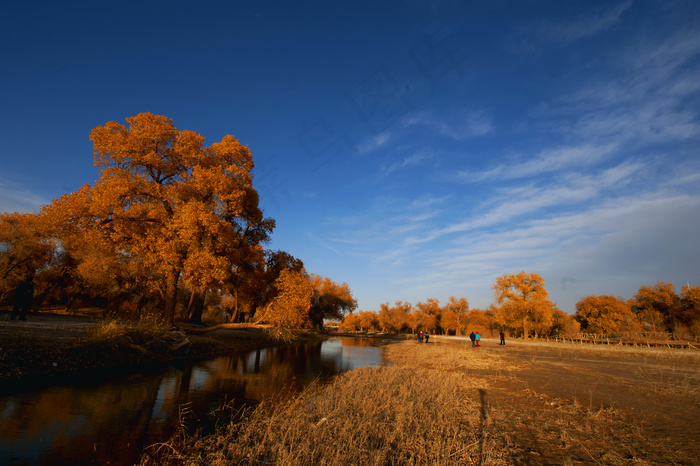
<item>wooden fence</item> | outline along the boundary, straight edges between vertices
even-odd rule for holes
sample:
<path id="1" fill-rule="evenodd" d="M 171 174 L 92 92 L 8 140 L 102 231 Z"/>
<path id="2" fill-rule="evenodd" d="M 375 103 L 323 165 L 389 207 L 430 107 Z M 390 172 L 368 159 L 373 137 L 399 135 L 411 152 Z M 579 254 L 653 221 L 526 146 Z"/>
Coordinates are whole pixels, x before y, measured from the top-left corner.
<path id="1" fill-rule="evenodd" d="M 538 339 L 553 342 L 557 342 L 579 344 L 584 345 L 607 345 L 624 346 L 647 347 L 662 347 L 684 349 L 700 349 L 700 345 L 697 341 L 677 340 L 673 339 L 649 338 L 642 336 L 633 338 L 616 336 L 584 334 L 578 337 L 567 338 L 557 337 L 541 337 Z"/>

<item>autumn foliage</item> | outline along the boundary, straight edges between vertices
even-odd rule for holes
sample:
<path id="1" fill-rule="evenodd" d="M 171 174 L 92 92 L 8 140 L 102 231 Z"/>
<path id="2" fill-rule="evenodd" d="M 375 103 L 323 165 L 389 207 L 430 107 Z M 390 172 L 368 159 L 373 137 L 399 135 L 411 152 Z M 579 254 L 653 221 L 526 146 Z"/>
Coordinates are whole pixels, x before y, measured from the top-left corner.
<path id="1" fill-rule="evenodd" d="M 621 299 L 607 295 L 589 296 L 578 302 L 576 306 L 576 316 L 583 327 L 589 332 L 607 334 L 616 333 L 624 329 L 629 323 L 634 321 L 636 317 L 627 303 Z"/>
<path id="2" fill-rule="evenodd" d="M 304 271 L 299 272 L 287 270 L 283 270 L 278 278 L 276 283 L 279 293 L 267 307 L 259 318 L 261 322 L 273 324 L 284 327 L 307 327 L 310 323 L 309 311 L 311 307 L 311 300 L 314 294 L 314 288 L 308 279 Z"/>
<path id="3" fill-rule="evenodd" d="M 55 266 L 60 259 L 56 242 L 47 233 L 47 227 L 43 218 L 39 215 L 31 213 L 0 213 L 0 302 L 4 297 L 11 296 L 18 285 L 29 278 L 38 279 L 37 275 L 47 275 L 51 266 Z"/>
<path id="4" fill-rule="evenodd" d="M 76 301 L 86 302 L 119 313 L 127 309 L 138 314 L 148 308 L 170 322 L 179 317 L 201 322 L 202 309 L 226 302 L 232 320 L 253 319 L 258 309 L 277 309 L 288 304 L 298 307 L 316 295 L 315 314 L 306 311 L 305 320 L 281 320 L 286 323 L 304 324 L 322 321 L 326 316 L 338 318 L 355 307 L 349 288 L 321 277 L 312 281 L 304 271 L 304 286 L 293 285 L 292 276 L 303 268 L 302 262 L 283 252 L 264 251 L 275 225 L 274 219 L 265 218 L 258 204 L 258 194 L 253 185 L 253 158 L 250 150 L 231 135 L 224 136 L 221 141 L 205 146 L 203 136 L 192 131 L 178 129 L 168 117 L 143 113 L 126 119 L 126 124 L 111 121 L 91 131 L 95 166 L 101 170 L 99 179 L 44 206 L 39 214 L 3 214 L 0 218 L 0 268 L 3 298 L 8 298 L 17 283 L 31 275 L 44 280 L 37 288 L 46 294 L 39 299 L 63 303 L 67 309 Z"/>
<path id="5" fill-rule="evenodd" d="M 659 282 L 651 286 L 643 286 L 627 301 L 607 295 L 585 297 L 576 305 L 576 318 L 559 310 L 550 300 L 543 278 L 535 273 L 503 274 L 493 283 L 494 303 L 487 309 L 470 309 L 468 299 L 451 296 L 443 306 L 435 297 L 413 304 L 403 301 L 381 304 L 379 311 L 359 311 L 349 285 L 307 272 L 302 261 L 283 251 L 265 250 L 276 223 L 263 215 L 254 185 L 252 152 L 231 134 L 208 146 L 200 133 L 178 129 L 168 117 L 144 113 L 127 118 L 125 124 L 112 121 L 91 130 L 94 164 L 100 171 L 99 179 L 44 206 L 39 213 L 0 213 L 0 303 L 9 303 L 18 284 L 32 279 L 35 286 L 34 309 L 46 304 L 61 306 L 67 311 L 80 306 L 101 308 L 118 316 L 154 314 L 169 322 L 179 319 L 201 323 L 205 309 L 219 320 L 255 322 L 297 327 L 319 327 L 329 320 L 340 321 L 343 329 L 413 333 L 420 332 L 464 334 L 474 331 L 491 334 L 506 331 L 510 336 L 569 335 L 579 331 L 608 334 L 627 331 L 700 335 L 700 287 L 683 286 L 679 296 L 671 283 Z"/>
<path id="6" fill-rule="evenodd" d="M 536 273 L 527 274 L 523 271 L 517 274 L 505 274 L 497 279 L 493 287 L 495 292 L 495 299 L 498 306 L 495 313 L 495 319 L 498 324 L 513 331 L 527 336 L 532 331 L 536 333 L 546 333 L 552 324 L 553 315 L 556 305 L 547 299 L 549 295 L 544 286 L 544 279 Z"/>
<path id="7" fill-rule="evenodd" d="M 424 302 L 419 302 L 414 305 L 403 301 L 396 301 L 393 306 L 388 303 L 381 304 L 378 312 L 359 311 L 359 313 L 347 315 L 339 327 L 344 330 L 357 331 L 375 331 L 401 333 L 412 333 L 425 332 L 439 334 L 465 335 L 473 331 L 485 335 L 497 336 L 501 330 L 512 336 L 528 335 L 531 330 L 543 336 L 569 335 L 577 333 L 580 327 L 573 317 L 559 310 L 547 299 L 548 295 L 544 287 L 544 281 L 539 275 L 522 273 L 515 275 L 506 274 L 498 278 L 495 287 L 501 306 L 492 305 L 489 309 L 470 309 L 468 299 L 451 296 L 443 306 L 436 298 L 429 298 Z"/>
<path id="8" fill-rule="evenodd" d="M 677 337 L 700 334 L 700 287 L 683 286 L 680 297 L 676 295 L 671 284 L 660 282 L 653 286 L 643 286 L 629 301 L 606 295 L 585 297 L 577 303 L 575 317 L 557 308 L 556 304 L 551 302 L 542 277 L 535 273 L 521 272 L 517 274 L 505 274 L 497 278 L 493 286 L 495 301 L 488 309 L 470 309 L 468 299 L 451 296 L 443 306 L 434 298 L 414 304 L 398 300 L 393 306 L 388 303 L 382 304 L 378 312 L 362 311 L 347 315 L 340 325 L 341 330 L 416 333 L 421 331 L 430 333 L 461 335 L 474 331 L 489 336 L 496 336 L 503 330 L 508 336 L 574 337 L 582 332 L 600 334 L 638 335 L 642 333 L 669 332 Z"/>

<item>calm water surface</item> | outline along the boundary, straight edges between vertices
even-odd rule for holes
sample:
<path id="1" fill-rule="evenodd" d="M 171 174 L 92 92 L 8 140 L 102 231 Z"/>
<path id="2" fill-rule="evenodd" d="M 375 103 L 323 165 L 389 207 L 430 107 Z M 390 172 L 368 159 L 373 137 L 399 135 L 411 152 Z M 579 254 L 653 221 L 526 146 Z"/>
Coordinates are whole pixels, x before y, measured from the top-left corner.
<path id="1" fill-rule="evenodd" d="M 256 404 L 263 400 L 296 393 L 315 380 L 326 381 L 342 372 L 359 367 L 387 365 L 381 347 L 386 341 L 340 337 L 321 342 L 263 349 L 240 356 L 227 356 L 203 362 L 164 367 L 121 376 L 77 376 L 71 382 L 30 389 L 18 385 L 0 387 L 0 465 L 115 464 L 120 465 L 137 463 L 143 447 L 168 439 L 178 424 L 181 411 L 188 411 L 197 418 L 203 419 L 226 403 L 236 407 Z"/>

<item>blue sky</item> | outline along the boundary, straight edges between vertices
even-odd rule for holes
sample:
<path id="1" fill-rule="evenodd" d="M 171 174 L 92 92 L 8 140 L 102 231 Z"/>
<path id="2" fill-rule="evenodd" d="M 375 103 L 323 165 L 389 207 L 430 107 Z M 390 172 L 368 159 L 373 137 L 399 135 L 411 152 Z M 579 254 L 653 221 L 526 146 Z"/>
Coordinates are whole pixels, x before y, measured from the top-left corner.
<path id="1" fill-rule="evenodd" d="M 607 294 L 630 298 L 640 286 L 662 281 L 700 286 L 700 3 L 691 0 L 426 2 L 409 0 L 380 2 L 164 2 L 14 2 L 4 6 L 0 22 L 2 53 L 0 60 L 0 211 L 31 211 L 98 178 L 88 137 L 93 127 L 148 111 L 170 117 L 179 128 L 200 132 L 210 144 L 231 133 L 251 148 L 256 162 L 255 182 L 265 214 L 278 222 L 269 248 L 284 250 L 303 260 L 308 271 L 350 284 L 362 310 L 378 310 L 380 303 L 466 296 L 473 308 L 491 304 L 495 279 L 504 273 L 535 272 L 544 277 L 551 298 L 563 311 L 572 312 L 581 296 Z"/>

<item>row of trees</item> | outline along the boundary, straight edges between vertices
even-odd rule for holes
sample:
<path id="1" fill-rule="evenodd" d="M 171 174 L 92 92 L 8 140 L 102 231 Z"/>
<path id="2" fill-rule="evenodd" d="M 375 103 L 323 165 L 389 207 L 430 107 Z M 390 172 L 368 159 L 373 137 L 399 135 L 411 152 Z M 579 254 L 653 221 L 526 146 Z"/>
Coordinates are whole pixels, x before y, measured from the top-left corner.
<path id="1" fill-rule="evenodd" d="M 628 301 L 610 296 L 589 296 L 578 302 L 576 315 L 572 316 L 560 310 L 549 299 L 543 278 L 537 274 L 521 272 L 517 274 L 505 274 L 497 279 L 493 286 L 495 301 L 488 309 L 469 309 L 468 299 L 451 297 L 445 305 L 441 306 L 438 300 L 433 298 L 415 305 L 397 300 L 394 306 L 382 304 L 378 312 L 362 311 L 347 315 L 340 324 L 341 329 L 349 331 L 373 331 L 415 333 L 421 331 L 436 333 L 464 334 L 472 331 L 493 335 L 503 330 L 514 336 L 571 336 L 582 332 L 608 334 L 620 333 L 661 332 L 700 335 L 700 287 L 684 286 L 680 296 L 676 295 L 672 284 L 659 282 L 653 286 L 644 286 Z"/>
<path id="2" fill-rule="evenodd" d="M 676 294 L 673 284 L 658 281 L 654 286 L 642 286 L 634 296 L 627 300 L 610 295 L 590 296 L 579 301 L 576 306 L 576 317 L 584 330 L 593 333 L 613 334 L 623 332 L 673 333 L 683 335 L 700 335 L 700 287 L 682 286 L 680 297 Z"/>
<path id="3" fill-rule="evenodd" d="M 204 147 L 204 137 L 195 132 L 178 130 L 169 118 L 146 113 L 125 119 L 129 125 L 111 122 L 91 130 L 95 165 L 101 169 L 100 179 L 43 207 L 39 213 L 0 213 L 0 301 L 7 302 L 20 282 L 33 280 L 37 291 L 34 306 L 59 303 L 68 308 L 85 304 L 108 308 L 113 312 L 157 313 L 170 323 L 177 317 L 200 323 L 204 309 L 214 307 L 229 310 L 231 320 L 253 319 L 283 325 L 320 325 L 325 317 L 339 318 L 357 306 L 348 286 L 305 272 L 302 262 L 284 251 L 265 250 L 276 222 L 263 216 L 252 181 L 253 160 L 250 150 L 231 135 Z"/>
<path id="4" fill-rule="evenodd" d="M 379 331 L 413 333 L 420 331 L 442 334 L 447 333 L 461 335 L 473 331 L 492 335 L 504 330 L 511 335 L 528 335 L 532 334 L 558 336 L 568 335 L 579 332 L 580 327 L 577 321 L 570 315 L 556 308 L 555 304 L 549 301 L 543 278 L 534 273 L 528 274 L 522 272 L 518 274 L 506 274 L 498 278 L 494 286 L 496 302 L 487 309 L 469 309 L 468 299 L 451 296 L 444 306 L 440 305 L 439 300 L 432 298 L 414 305 L 400 301 L 391 306 L 387 303 L 381 305 L 379 312 L 365 311 L 347 315 L 340 325 L 341 329 L 351 331 L 374 330 Z"/>

